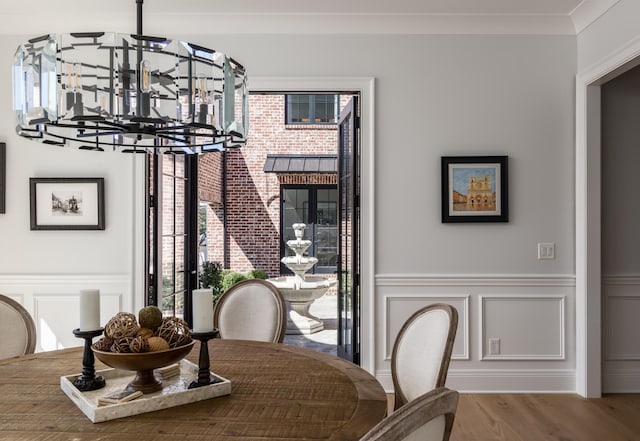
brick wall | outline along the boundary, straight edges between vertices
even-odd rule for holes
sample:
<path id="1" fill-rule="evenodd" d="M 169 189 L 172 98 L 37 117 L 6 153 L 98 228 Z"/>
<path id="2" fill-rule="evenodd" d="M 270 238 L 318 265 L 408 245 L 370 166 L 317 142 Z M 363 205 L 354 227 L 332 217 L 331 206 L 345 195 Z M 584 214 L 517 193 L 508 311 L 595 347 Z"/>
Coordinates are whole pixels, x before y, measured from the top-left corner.
<path id="1" fill-rule="evenodd" d="M 243 273 L 253 269 L 265 270 L 272 278 L 280 274 L 279 258 L 280 252 L 280 183 L 276 174 L 262 172 L 267 154 L 337 154 L 337 126 L 313 125 L 285 125 L 285 95 L 253 95 L 249 98 L 250 118 L 249 137 L 245 148 L 228 152 L 227 177 L 227 235 L 230 257 L 224 266 Z M 201 197 L 211 203 L 207 210 L 208 224 L 208 259 L 222 261 L 223 238 L 222 233 L 222 210 L 217 201 L 221 199 L 219 181 L 211 176 L 219 176 L 215 159 L 201 161 Z M 285 179 L 312 182 L 316 182 L 319 176 L 289 175 Z M 325 183 L 335 183 L 335 177 L 323 177 L 320 179 L 330 179 Z M 349 97 L 341 99 L 343 105 Z"/>

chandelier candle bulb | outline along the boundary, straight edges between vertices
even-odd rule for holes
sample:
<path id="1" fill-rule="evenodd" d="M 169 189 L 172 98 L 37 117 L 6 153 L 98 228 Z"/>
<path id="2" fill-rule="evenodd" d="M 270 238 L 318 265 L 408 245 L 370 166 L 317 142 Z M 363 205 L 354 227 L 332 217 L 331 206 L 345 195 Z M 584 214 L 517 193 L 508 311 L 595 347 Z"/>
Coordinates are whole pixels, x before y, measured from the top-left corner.
<path id="1" fill-rule="evenodd" d="M 211 332 L 213 329 L 213 314 L 212 291 L 211 289 L 197 289 L 192 291 L 193 317 L 193 333 Z"/>
<path id="2" fill-rule="evenodd" d="M 100 299 L 99 290 L 95 289 L 86 289 L 80 291 L 80 331 L 93 331 L 100 328 Z"/>

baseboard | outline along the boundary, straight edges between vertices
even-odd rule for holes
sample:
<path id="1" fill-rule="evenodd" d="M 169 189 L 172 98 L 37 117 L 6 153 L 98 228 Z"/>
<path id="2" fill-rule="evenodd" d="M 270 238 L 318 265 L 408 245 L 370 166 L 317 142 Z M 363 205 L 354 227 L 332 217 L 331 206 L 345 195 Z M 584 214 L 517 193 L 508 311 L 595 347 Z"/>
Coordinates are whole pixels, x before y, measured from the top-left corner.
<path id="1" fill-rule="evenodd" d="M 462 369 L 450 370 L 447 379 L 446 386 L 462 393 L 575 393 L 576 389 L 575 370 L 564 370 L 542 369 L 538 370 L 526 369 L 519 370 L 515 369 L 482 369 L 468 370 Z M 376 377 L 387 393 L 393 393 L 393 383 L 390 371 L 380 371 L 376 373 Z"/>
<path id="2" fill-rule="evenodd" d="M 605 369 L 603 377 L 603 393 L 640 393 L 640 370 L 636 369 Z"/>

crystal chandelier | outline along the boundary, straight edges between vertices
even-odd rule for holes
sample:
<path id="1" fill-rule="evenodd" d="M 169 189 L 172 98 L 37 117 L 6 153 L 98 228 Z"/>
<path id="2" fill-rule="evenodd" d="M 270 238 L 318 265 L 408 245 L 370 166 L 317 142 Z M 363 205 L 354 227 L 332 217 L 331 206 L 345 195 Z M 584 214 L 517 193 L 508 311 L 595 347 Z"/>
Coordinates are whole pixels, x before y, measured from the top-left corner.
<path id="1" fill-rule="evenodd" d="M 17 121 L 17 133 L 23 137 L 61 146 L 73 146 L 87 150 L 120 149 L 127 152 L 150 152 L 157 149 L 186 153 L 198 153 L 241 146 L 245 143 L 248 130 L 248 98 L 247 77 L 244 67 L 233 59 L 219 52 L 190 43 L 142 35 L 142 0 L 136 0 L 138 25 L 137 34 L 129 35 L 105 32 L 46 35 L 32 39 L 17 48 L 13 73 L 14 109 Z"/>

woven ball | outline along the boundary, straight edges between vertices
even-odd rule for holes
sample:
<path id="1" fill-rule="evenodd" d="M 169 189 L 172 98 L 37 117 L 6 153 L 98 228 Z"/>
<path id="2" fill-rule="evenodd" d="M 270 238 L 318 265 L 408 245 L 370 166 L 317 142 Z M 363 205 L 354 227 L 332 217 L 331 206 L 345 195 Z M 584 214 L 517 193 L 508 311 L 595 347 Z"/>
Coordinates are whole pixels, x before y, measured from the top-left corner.
<path id="1" fill-rule="evenodd" d="M 135 315 L 131 313 L 124 312 L 120 312 L 110 319 L 105 326 L 105 330 L 104 331 L 106 336 L 115 339 L 126 337 L 134 337 L 139 327 Z"/>
<path id="2" fill-rule="evenodd" d="M 149 351 L 149 346 L 148 339 L 141 336 L 135 336 L 129 343 L 131 353 L 141 353 Z"/>
<path id="3" fill-rule="evenodd" d="M 93 345 L 94 348 L 100 351 L 107 352 L 109 352 L 112 345 L 114 341 L 112 338 L 108 337 L 102 337 L 102 338 L 95 342 Z"/>
<path id="4" fill-rule="evenodd" d="M 154 334 L 152 330 L 148 328 L 144 327 L 140 327 L 137 332 L 136 335 L 144 338 L 149 338 L 153 336 L 154 336 Z"/>
<path id="5" fill-rule="evenodd" d="M 150 353 L 151 352 L 166 350 L 170 348 L 169 344 L 166 340 L 161 337 L 154 336 L 147 339 Z"/>
<path id="6" fill-rule="evenodd" d="M 131 343 L 136 337 L 123 337 L 121 338 L 115 339 L 110 349 L 111 352 L 122 353 L 131 353 Z"/>
<path id="7" fill-rule="evenodd" d="M 187 322 L 177 317 L 165 317 L 163 320 L 161 325 L 156 329 L 156 335 L 166 340 L 171 348 L 179 347 L 187 344 L 191 342 L 191 332 Z"/>

